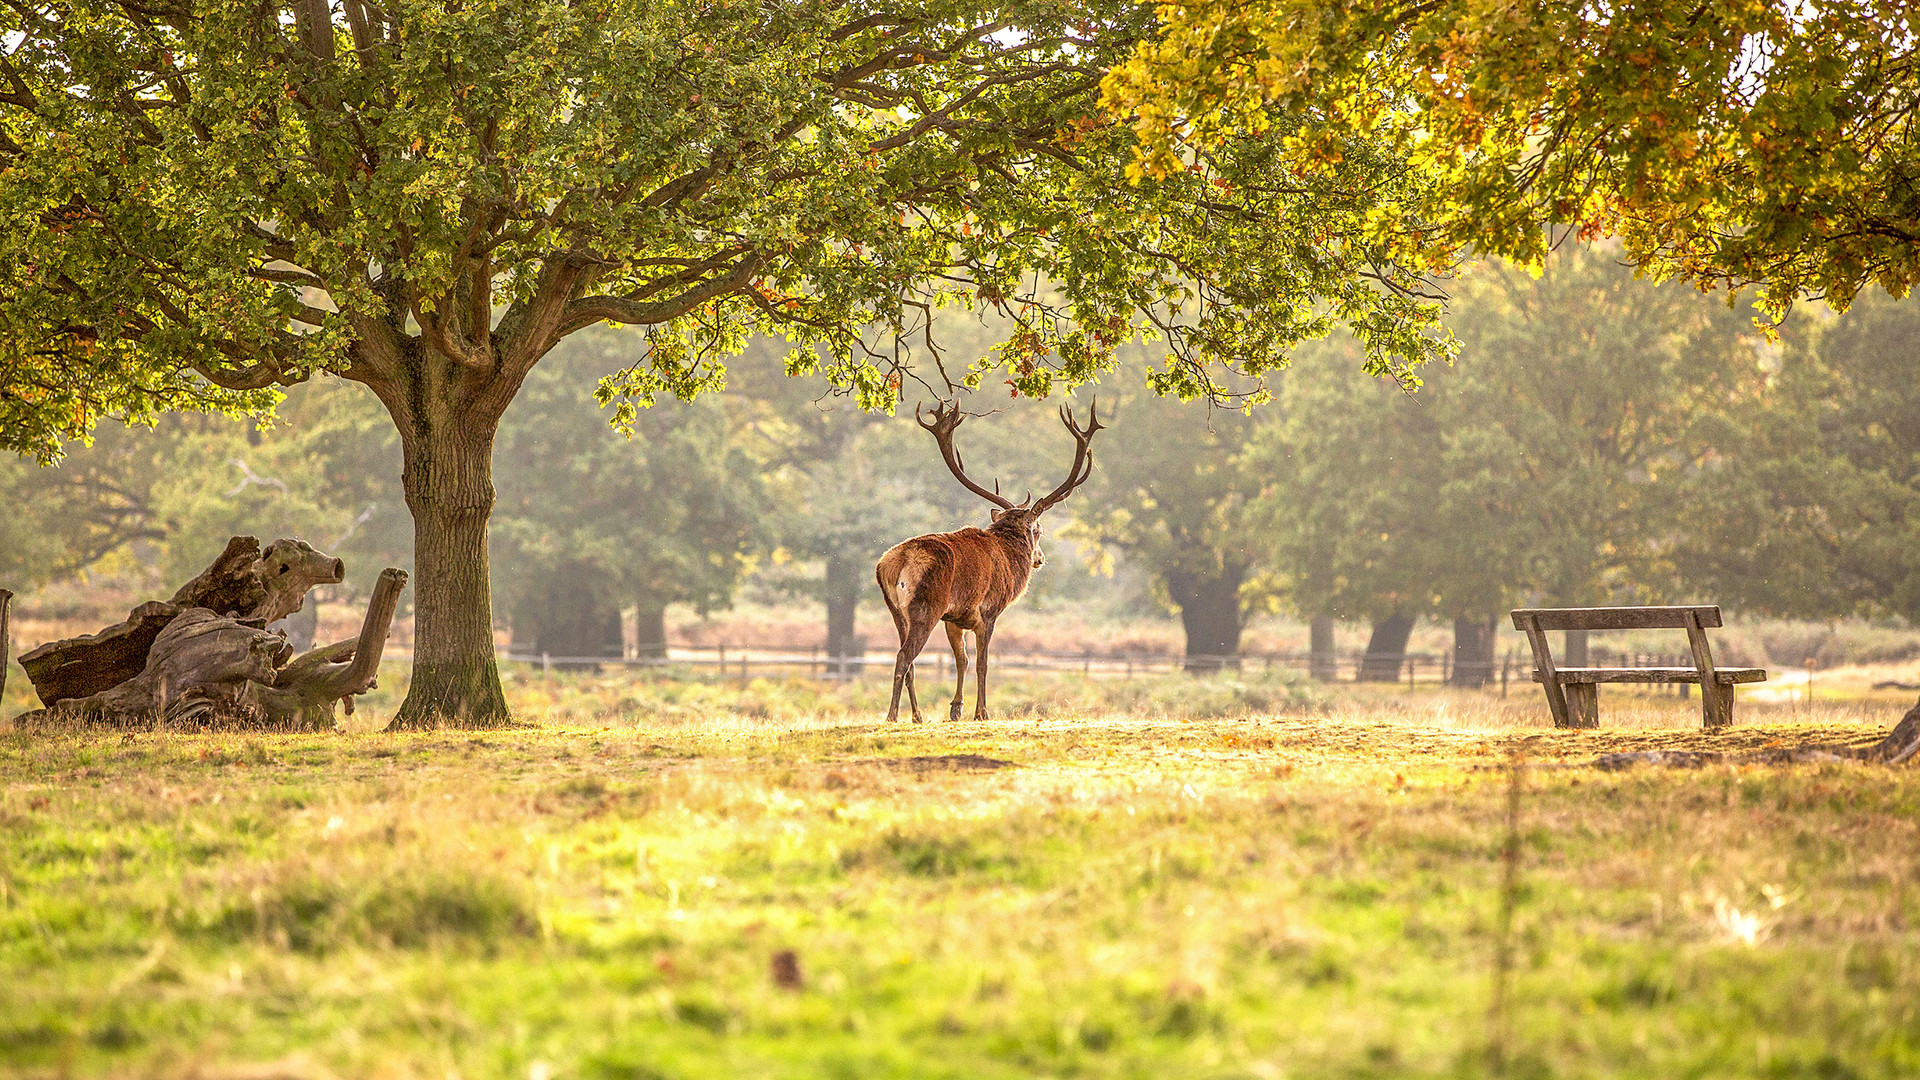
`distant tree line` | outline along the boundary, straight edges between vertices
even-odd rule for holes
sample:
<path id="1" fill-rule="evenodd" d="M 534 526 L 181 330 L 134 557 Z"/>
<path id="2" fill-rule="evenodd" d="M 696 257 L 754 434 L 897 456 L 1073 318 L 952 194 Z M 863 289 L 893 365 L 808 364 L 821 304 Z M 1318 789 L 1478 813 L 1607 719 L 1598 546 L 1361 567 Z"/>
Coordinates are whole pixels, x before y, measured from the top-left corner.
<path id="1" fill-rule="evenodd" d="M 1459 278 L 1448 321 L 1461 346 L 1453 365 L 1425 367 L 1418 391 L 1364 373 L 1356 343 L 1340 336 L 1302 350 L 1276 384 L 1276 402 L 1247 414 L 1161 398 L 1137 384 L 1137 366 L 1099 390 L 1112 429 L 1054 547 L 1085 556 L 1053 563 L 1034 588 L 1090 605 L 1112 595 L 1114 567 L 1145 586 L 1137 601 L 1181 617 L 1191 671 L 1231 664 L 1250 616 L 1285 609 L 1312 623 L 1314 649 L 1327 652 L 1336 619 L 1372 626 L 1363 677 L 1393 678 L 1419 619 L 1452 623 L 1457 679 L 1473 685 L 1490 668 L 1499 621 L 1511 605 L 1705 601 L 1781 616 L 1920 615 L 1920 420 L 1920 393 L 1900 370 L 1920 345 L 1920 305 L 1865 295 L 1842 317 L 1804 309 L 1769 339 L 1748 312 L 1685 286 L 1641 281 L 1606 248 L 1567 248 L 1537 278 L 1492 261 Z M 491 528 L 495 607 L 516 651 L 574 657 L 619 656 L 625 617 L 643 654 L 662 655 L 670 604 L 710 611 L 731 605 L 745 584 L 821 605 L 828 653 L 848 656 L 866 645 L 854 612 L 872 593 L 872 560 L 905 535 L 985 521 L 985 507 L 947 479 L 924 432 L 785 376 L 779 348 L 754 344 L 726 373 L 733 393 L 639 410 L 631 440 L 610 429 L 591 388 L 644 355 L 636 334 L 603 329 L 564 342 L 505 414 L 495 452 L 498 500 Z M 19 589 L 134 556 L 179 579 L 232 533 L 302 536 L 345 557 L 352 572 L 340 595 L 364 594 L 381 565 L 411 565 L 397 435 L 362 388 L 325 378 L 291 391 L 271 430 L 199 415 L 166 417 L 153 432 L 110 427 L 55 468 L 0 458 L 0 582 Z M 1049 410 L 1011 393 L 963 436 L 970 469 L 1018 491 L 1047 484 L 1063 438 Z M 945 335 L 957 354 L 989 349 L 994 330 L 959 321 Z"/>

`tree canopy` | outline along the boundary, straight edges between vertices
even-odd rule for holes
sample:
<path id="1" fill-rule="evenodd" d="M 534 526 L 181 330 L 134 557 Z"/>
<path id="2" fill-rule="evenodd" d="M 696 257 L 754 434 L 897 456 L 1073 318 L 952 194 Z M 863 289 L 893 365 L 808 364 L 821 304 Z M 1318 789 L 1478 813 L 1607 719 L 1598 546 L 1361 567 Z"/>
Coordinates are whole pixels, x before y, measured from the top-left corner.
<path id="1" fill-rule="evenodd" d="M 1120 183 L 1132 137 L 1095 105 L 1097 79 L 1152 29 L 1142 10 L 1123 4 L 636 3 L 628 0 L 365 4 L 357 0 L 144 6 L 87 0 L 76 5 L 13 5 L 0 18 L 10 39 L 0 109 L 5 271 L 0 429 L 11 449 L 48 455 L 99 419 L 182 407 L 263 408 L 267 389 L 327 368 L 384 388 L 434 356 L 447 391 L 509 397 L 528 368 L 566 333 L 604 320 L 651 326 L 652 353 L 616 384 L 641 399 L 716 385 L 719 354 L 755 328 L 826 346 L 829 376 L 876 406 L 895 400 L 900 377 L 937 377 L 862 348 L 873 323 L 901 329 L 928 305 L 960 301 L 1009 313 L 1017 330 L 1000 355 L 1025 393 L 1044 394 L 1050 377 L 1085 380 L 1145 321 L 1158 322 L 1182 361 L 1227 360 L 1257 373 L 1338 317 L 1359 327 L 1381 363 L 1429 355 L 1420 273 L 1383 263 L 1374 236 L 1402 180 L 1382 160 L 1354 161 L 1346 178 L 1298 178 L 1276 166 L 1277 138 L 1245 141 L 1158 185 Z"/>
<path id="2" fill-rule="evenodd" d="M 689 397 L 723 382 L 723 358 L 757 330 L 792 339 L 791 374 L 819 370 L 867 407 L 890 407 L 909 380 L 943 398 L 1000 370 L 1016 392 L 1034 397 L 1098 375 L 1120 343 L 1147 333 L 1166 343 L 1156 388 L 1184 395 L 1248 391 L 1299 342 L 1347 325 L 1381 371 L 1446 353 L 1426 264 L 1399 258 L 1419 177 L 1365 137 L 1344 140 L 1341 172 L 1299 173 L 1283 153 L 1287 126 L 1220 142 L 1179 172 L 1130 184 L 1134 132 L 1099 105 L 1099 79 L 1155 31 L 1152 10 L 1117 2 L 917 0 L 908 4 L 702 0 L 284 1 L 143 4 L 81 0 L 7 6 L 0 99 L 0 436 L 7 448 L 50 458 L 104 415 L 143 419 L 167 409 L 266 410 L 275 389 L 328 369 L 373 388 L 400 432 L 406 500 L 416 519 L 418 647 L 402 724 L 499 723 L 505 715 L 492 658 L 485 528 L 493 497 L 488 458 L 497 423 L 534 365 L 567 334 L 604 321 L 646 326 L 649 352 L 601 388 L 622 422 L 660 393 Z M 996 312 L 1012 329 L 986 356 L 943 356 L 927 327 L 932 311 L 954 304 Z"/>
<path id="3" fill-rule="evenodd" d="M 1705 285 L 1765 283 L 1764 301 L 1776 317 L 1796 298 L 1815 294 L 1842 309 L 1870 283 L 1901 297 L 1920 276 L 1920 204 L 1912 197 L 1920 160 L 1914 110 L 1920 102 L 1920 15 L 1911 4 L 1881 0 L 1748 0 L 1714 3 L 1650 0 L 1623 5 L 1494 0 L 1405 3 L 1398 0 L 1201 0 L 1160 7 L 1164 30 L 1106 79 L 1108 100 L 1131 113 L 1141 140 L 1136 175 L 1167 175 L 1203 146 L 1273 125 L 1276 115 L 1308 117 L 1285 141 L 1288 160 L 1304 170 L 1343 169 L 1339 146 L 1354 137 L 1384 144 L 1432 183 L 1416 188 L 1417 214 L 1434 225 L 1427 239 L 1440 252 L 1469 245 L 1535 265 L 1559 235 L 1619 236 L 1634 262 Z"/>
<path id="4" fill-rule="evenodd" d="M 1766 395 L 1720 443 L 1720 466 L 1703 479 L 1715 510 L 1679 554 L 1685 574 L 1746 609 L 1805 619 L 1857 615 L 1920 618 L 1920 559 L 1914 557 L 1920 498 L 1920 392 L 1910 374 L 1920 339 L 1920 303 L 1865 297 L 1840 317 L 1789 328 Z"/>

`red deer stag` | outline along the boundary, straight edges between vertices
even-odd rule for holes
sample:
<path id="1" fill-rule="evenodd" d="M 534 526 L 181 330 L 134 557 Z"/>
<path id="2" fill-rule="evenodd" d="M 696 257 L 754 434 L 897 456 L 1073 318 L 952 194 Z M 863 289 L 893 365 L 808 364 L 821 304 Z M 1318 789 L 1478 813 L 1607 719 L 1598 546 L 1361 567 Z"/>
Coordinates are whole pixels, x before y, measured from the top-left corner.
<path id="1" fill-rule="evenodd" d="M 976 636 L 978 676 L 975 719 L 989 720 L 986 691 L 988 651 L 996 619 L 1026 591 L 1032 571 L 1045 563 L 1039 542 L 1039 518 L 1089 478 L 1092 465 L 1090 441 L 1101 427 L 1094 402 L 1086 428 L 1078 427 L 1070 410 L 1062 406 L 1059 414 L 1076 441 L 1075 460 L 1064 483 L 1038 501 L 1017 504 L 969 479 L 952 437 L 966 415 L 954 404 L 941 404 L 928 419 L 917 406 L 915 419 L 935 437 L 947 467 L 965 488 L 995 504 L 988 529 L 969 528 L 908 539 L 883 554 L 875 574 L 900 636 L 888 720 L 897 720 L 901 691 L 905 689 L 915 722 L 923 721 L 915 693 L 913 665 L 937 621 L 944 621 L 958 672 L 949 718 L 956 721 L 960 716 L 968 667 L 963 635 L 969 629 Z"/>

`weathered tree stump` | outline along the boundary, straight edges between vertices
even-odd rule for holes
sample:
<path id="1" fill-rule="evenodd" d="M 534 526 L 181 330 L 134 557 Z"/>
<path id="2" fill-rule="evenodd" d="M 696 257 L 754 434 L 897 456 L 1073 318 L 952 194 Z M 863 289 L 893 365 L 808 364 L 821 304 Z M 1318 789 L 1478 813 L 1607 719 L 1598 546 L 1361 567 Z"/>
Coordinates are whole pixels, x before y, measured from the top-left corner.
<path id="1" fill-rule="evenodd" d="M 271 719 L 296 720 L 304 726 L 331 727 L 335 720 L 334 703 L 341 702 L 349 716 L 354 710 L 353 697 L 375 687 L 379 665 L 401 593 L 408 579 L 405 571 L 395 568 L 384 569 L 370 600 L 368 611 L 357 639 L 314 650 L 290 662 L 275 674 L 272 684 L 255 689 L 254 698 Z"/>
<path id="2" fill-rule="evenodd" d="M 104 726 L 122 728 L 189 725 L 216 720 L 242 720 L 270 727 L 331 728 L 335 703 L 344 699 L 351 714 L 353 697 L 372 688 L 407 574 L 391 567 L 381 574 L 358 638 L 317 649 L 295 659 L 283 636 L 266 631 L 260 618 L 239 618 L 193 607 L 177 613 L 155 638 L 143 672 L 118 686 L 84 698 L 68 698 L 40 712 L 19 718 L 29 726 Z"/>
<path id="3" fill-rule="evenodd" d="M 225 550 L 204 572 L 180 588 L 169 601 L 150 601 L 133 608 L 126 620 L 94 634 L 44 644 L 19 658 L 44 706 L 51 707 L 65 700 L 96 696 L 138 677 L 147 669 L 150 652 L 160 635 L 184 611 L 202 608 L 214 614 L 265 623 L 275 621 L 300 608 L 307 592 L 315 585 L 343 581 L 344 563 L 296 539 L 279 539 L 262 551 L 257 537 L 232 537 Z"/>

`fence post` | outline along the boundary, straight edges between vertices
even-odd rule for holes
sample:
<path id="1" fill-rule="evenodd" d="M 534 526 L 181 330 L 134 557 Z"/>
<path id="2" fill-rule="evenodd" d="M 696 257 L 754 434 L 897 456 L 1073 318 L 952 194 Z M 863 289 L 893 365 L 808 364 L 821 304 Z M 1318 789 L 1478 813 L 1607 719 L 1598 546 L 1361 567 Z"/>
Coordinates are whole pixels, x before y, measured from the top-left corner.
<path id="1" fill-rule="evenodd" d="M 543 673 L 548 673 L 551 669 L 549 652 L 543 651 L 541 657 L 542 669 Z"/>

